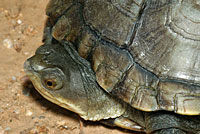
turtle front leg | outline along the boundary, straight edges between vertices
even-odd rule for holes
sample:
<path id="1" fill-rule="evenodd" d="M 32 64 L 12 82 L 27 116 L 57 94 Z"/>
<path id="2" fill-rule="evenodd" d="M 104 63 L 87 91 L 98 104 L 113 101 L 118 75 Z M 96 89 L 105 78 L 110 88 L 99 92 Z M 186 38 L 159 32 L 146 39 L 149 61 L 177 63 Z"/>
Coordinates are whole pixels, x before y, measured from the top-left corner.
<path id="1" fill-rule="evenodd" d="M 189 116 L 179 115 L 172 112 L 162 111 L 157 112 L 145 113 L 146 132 L 149 134 L 199 134 L 200 132 L 200 116 Z"/>
<path id="2" fill-rule="evenodd" d="M 112 119 L 102 120 L 101 123 L 109 126 L 116 126 L 122 128 L 131 130 L 140 132 L 144 132 L 144 128 L 143 127 L 139 125 L 135 122 L 129 119 L 122 116 L 114 119 Z"/>
<path id="3" fill-rule="evenodd" d="M 122 128 L 131 130 L 141 132 L 145 132 L 144 114 L 145 113 L 141 111 L 133 108 L 130 106 L 128 106 L 124 114 L 119 117 L 115 118 L 105 119 L 107 120 L 101 120 L 101 124 L 102 123 L 109 126 L 115 126 L 120 127 Z"/>

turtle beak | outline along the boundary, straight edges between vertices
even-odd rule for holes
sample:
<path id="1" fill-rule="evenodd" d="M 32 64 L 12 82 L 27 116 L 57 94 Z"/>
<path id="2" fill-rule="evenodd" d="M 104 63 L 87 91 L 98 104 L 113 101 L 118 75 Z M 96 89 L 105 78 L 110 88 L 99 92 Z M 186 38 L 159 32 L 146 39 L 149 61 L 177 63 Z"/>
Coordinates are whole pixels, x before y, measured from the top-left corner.
<path id="1" fill-rule="evenodd" d="M 33 68 L 31 66 L 30 61 L 31 60 L 27 59 L 24 64 L 24 70 L 25 72 L 28 76 L 31 75 L 33 74 L 31 73 L 33 70 Z"/>
<path id="2" fill-rule="evenodd" d="M 37 60 L 42 58 L 40 57 L 43 55 L 36 55 L 34 56 L 33 56 L 25 61 L 24 66 L 24 71 L 29 75 L 31 73 L 39 71 L 45 68 L 45 64 L 42 64 L 41 60 Z"/>

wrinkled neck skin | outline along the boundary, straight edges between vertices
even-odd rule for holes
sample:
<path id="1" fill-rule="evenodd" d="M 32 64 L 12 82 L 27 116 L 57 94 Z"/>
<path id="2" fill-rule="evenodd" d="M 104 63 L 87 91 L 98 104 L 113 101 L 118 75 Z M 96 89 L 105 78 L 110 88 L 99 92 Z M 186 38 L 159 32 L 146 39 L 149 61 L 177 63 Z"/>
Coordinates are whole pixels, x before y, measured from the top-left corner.
<path id="1" fill-rule="evenodd" d="M 64 45 L 65 48 L 68 52 L 73 60 L 77 63 L 79 70 L 81 74 L 83 84 L 86 96 L 87 96 L 87 105 L 81 105 L 80 107 L 81 109 L 85 110 L 87 109 L 86 114 L 80 116 L 86 120 L 90 120 L 95 121 L 103 119 L 114 118 L 121 116 L 125 111 L 127 106 L 128 105 L 124 103 L 118 99 L 116 99 L 109 94 L 107 93 L 97 84 L 94 72 L 91 69 L 90 63 L 85 60 L 86 59 L 81 58 L 73 48 L 71 45 Z M 87 108 L 84 107 L 85 106 L 87 106 Z M 82 108 L 81 107 L 82 106 L 83 106 Z"/>
<path id="2" fill-rule="evenodd" d="M 126 105 L 123 103 L 116 99 L 115 99 L 106 93 L 102 91 L 102 89 L 98 90 L 100 89 L 97 90 L 97 88 L 93 88 L 96 86 L 89 87 L 87 84 L 88 87 L 86 87 L 87 89 L 88 94 L 92 96 L 88 96 L 88 105 L 87 114 L 88 115 L 81 117 L 87 120 L 90 120 L 94 121 L 104 119 L 115 118 L 120 116 L 124 113 L 126 109 Z"/>

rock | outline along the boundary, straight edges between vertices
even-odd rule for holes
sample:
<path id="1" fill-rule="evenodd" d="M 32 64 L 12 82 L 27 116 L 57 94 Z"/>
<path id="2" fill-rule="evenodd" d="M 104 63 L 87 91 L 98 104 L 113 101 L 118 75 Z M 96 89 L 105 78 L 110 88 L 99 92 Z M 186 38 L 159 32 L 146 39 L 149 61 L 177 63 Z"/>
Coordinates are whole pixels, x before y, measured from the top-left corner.
<path id="1" fill-rule="evenodd" d="M 56 124 L 57 127 L 62 130 L 63 129 L 68 129 L 68 125 L 67 127 L 66 122 L 65 120 L 60 120 L 62 121 L 57 121 Z"/>
<path id="2" fill-rule="evenodd" d="M 18 25 L 22 24 L 22 20 L 18 19 L 17 22 L 17 24 L 20 24 Z"/>
<path id="3" fill-rule="evenodd" d="M 30 116 L 34 113 L 30 110 L 27 110 L 26 112 L 26 116 Z"/>
<path id="4" fill-rule="evenodd" d="M 3 43 L 3 45 L 9 49 L 13 47 L 13 41 L 12 40 L 7 38 L 8 39 L 4 39 L 2 43 Z"/>

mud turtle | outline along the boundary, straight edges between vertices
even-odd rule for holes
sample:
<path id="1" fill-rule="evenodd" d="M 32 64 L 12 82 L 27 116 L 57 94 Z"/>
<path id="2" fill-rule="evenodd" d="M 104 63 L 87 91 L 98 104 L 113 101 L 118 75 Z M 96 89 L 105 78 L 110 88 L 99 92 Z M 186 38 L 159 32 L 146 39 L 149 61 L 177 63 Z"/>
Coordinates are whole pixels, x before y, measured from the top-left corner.
<path id="1" fill-rule="evenodd" d="M 200 134 L 200 0 L 100 0 L 50 0 L 46 10 L 48 17 L 46 24 L 44 35 L 44 44 L 36 52 L 36 54 L 25 62 L 25 70 L 36 88 L 45 98 L 65 108 L 77 113 L 86 120 L 98 121 L 99 120 L 105 124 L 114 125 L 133 130 L 156 134 Z"/>

